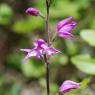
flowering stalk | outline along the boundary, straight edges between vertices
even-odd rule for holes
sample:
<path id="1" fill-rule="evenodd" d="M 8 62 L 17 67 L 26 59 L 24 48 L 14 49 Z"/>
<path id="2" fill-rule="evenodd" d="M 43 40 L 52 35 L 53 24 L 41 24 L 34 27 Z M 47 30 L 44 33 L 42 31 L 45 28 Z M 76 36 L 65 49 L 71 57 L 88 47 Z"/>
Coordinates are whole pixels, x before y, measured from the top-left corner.
<path id="1" fill-rule="evenodd" d="M 45 20 L 46 26 L 45 25 L 46 29 L 45 30 L 46 34 L 46 38 L 48 46 L 50 46 L 50 42 L 49 33 L 49 6 L 50 8 L 49 3 L 50 3 L 49 0 L 46 0 L 46 18 Z M 46 57 L 46 83 L 47 91 L 47 95 L 50 95 L 50 91 L 49 82 L 49 64 L 47 54 Z"/>
<path id="2" fill-rule="evenodd" d="M 45 20 L 46 26 L 45 25 L 46 29 L 45 28 L 46 35 L 46 39 L 49 46 L 50 44 L 49 31 L 49 24 L 48 26 L 49 22 L 49 0 L 46 0 L 46 18 Z"/>
<path id="3" fill-rule="evenodd" d="M 49 63 L 47 61 L 46 66 L 46 81 L 47 91 L 47 95 L 50 95 L 50 91 L 49 82 Z"/>

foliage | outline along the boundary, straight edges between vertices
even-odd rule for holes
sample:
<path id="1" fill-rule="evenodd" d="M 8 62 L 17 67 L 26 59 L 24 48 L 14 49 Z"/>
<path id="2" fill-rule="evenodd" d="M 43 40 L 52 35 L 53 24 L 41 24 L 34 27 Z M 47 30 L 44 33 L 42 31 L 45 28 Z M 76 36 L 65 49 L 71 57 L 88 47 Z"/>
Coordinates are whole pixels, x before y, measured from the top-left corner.
<path id="1" fill-rule="evenodd" d="M 13 13 L 12 9 L 9 5 L 5 4 L 0 4 L 0 24 L 9 24 L 11 19 L 12 19 L 12 15 Z"/>
<path id="2" fill-rule="evenodd" d="M 94 41 L 95 37 L 95 31 L 93 30 L 82 30 L 80 34 L 80 35 L 83 39 L 85 41 L 90 45 L 93 46 L 95 46 L 95 39 Z"/>
<path id="3" fill-rule="evenodd" d="M 92 56 L 85 54 L 81 55 L 80 55 L 73 57 L 72 56 L 72 61 L 75 66 L 80 70 L 88 74 L 90 74 L 94 75 L 95 73 L 95 59 L 93 58 L 90 57 Z"/>

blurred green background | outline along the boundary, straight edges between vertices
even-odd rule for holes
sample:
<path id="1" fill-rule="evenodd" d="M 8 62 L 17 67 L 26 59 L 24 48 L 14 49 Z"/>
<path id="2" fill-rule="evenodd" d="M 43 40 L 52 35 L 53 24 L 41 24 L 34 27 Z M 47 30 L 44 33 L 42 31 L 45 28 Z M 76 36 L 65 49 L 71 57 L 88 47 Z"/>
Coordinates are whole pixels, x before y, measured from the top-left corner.
<path id="1" fill-rule="evenodd" d="M 25 55 L 23 52 L 19 52 L 21 48 L 32 48 L 33 46 L 33 41 L 37 38 L 44 38 L 44 21 L 39 17 L 32 17 L 26 14 L 25 11 L 28 7 L 35 7 L 39 9 L 44 15 L 45 13 L 45 0 L 0 0 L 0 95 L 46 95 L 45 76 L 45 64 L 40 60 L 35 58 L 31 58 L 26 64 L 22 64 L 21 62 Z M 50 73 L 50 77 L 51 95 L 58 95 L 58 89 L 64 80 L 69 79 L 74 80 L 72 81 L 80 82 L 82 81 L 80 90 L 73 90 L 66 94 L 67 95 L 95 95 L 95 0 L 54 0 L 51 6 L 50 11 L 50 22 L 49 24 L 51 31 L 49 32 L 54 33 L 56 30 L 56 26 L 57 22 L 67 17 L 71 16 L 75 17 L 74 18 L 78 23 L 76 28 L 71 31 L 75 36 L 75 38 L 69 39 L 64 39 L 60 38 L 56 39 L 54 43 L 53 42 L 54 47 L 60 50 L 65 54 L 61 55 L 59 54 L 52 56 L 51 61 L 50 67 L 51 67 Z"/>

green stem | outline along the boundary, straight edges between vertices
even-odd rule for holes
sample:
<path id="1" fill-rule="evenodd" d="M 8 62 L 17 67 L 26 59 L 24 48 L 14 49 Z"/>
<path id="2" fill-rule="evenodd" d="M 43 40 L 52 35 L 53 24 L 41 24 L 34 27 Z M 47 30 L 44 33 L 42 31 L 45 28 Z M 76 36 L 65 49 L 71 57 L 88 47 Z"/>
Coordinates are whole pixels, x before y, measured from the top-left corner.
<path id="1" fill-rule="evenodd" d="M 49 7 L 48 0 L 46 0 L 46 13 L 47 11 L 46 18 L 46 38 L 48 45 L 50 45 L 50 41 L 49 32 Z"/>
<path id="2" fill-rule="evenodd" d="M 47 91 L 47 95 L 50 95 L 50 91 L 49 82 L 49 63 L 46 63 L 46 79 Z"/>
<path id="3" fill-rule="evenodd" d="M 48 46 L 50 46 L 50 42 L 49 31 L 49 13 L 50 1 L 48 0 L 46 0 L 46 18 L 45 20 L 46 26 L 45 25 L 46 29 L 45 30 L 46 34 L 46 38 Z M 45 57 L 46 67 L 46 85 L 47 91 L 47 95 L 50 95 L 50 91 L 49 80 L 49 59 L 47 55 L 43 56 Z"/>

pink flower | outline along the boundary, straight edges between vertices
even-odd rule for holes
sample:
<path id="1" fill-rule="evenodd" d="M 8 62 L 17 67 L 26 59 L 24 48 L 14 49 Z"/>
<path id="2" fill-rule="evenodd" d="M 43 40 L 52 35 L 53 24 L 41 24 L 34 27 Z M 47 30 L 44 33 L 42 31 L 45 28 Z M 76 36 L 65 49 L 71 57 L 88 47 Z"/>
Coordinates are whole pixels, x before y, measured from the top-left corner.
<path id="1" fill-rule="evenodd" d="M 40 15 L 39 10 L 38 10 L 35 8 L 30 7 L 30 8 L 27 9 L 26 12 L 27 13 L 30 15 L 35 16 L 39 16 Z"/>
<path id="2" fill-rule="evenodd" d="M 62 93 L 67 93 L 68 92 L 72 89 L 76 89 L 80 88 L 80 83 L 77 83 L 70 80 L 66 80 L 66 82 L 65 80 L 59 89 L 59 92 Z"/>
<path id="3" fill-rule="evenodd" d="M 28 59 L 33 56 L 39 58 L 41 58 L 45 55 L 43 54 L 47 54 L 48 57 L 51 57 L 53 54 L 60 53 L 60 51 L 50 46 L 48 46 L 46 42 L 42 39 L 39 39 L 35 41 L 34 44 L 34 48 L 32 49 L 22 49 L 20 50 L 28 53 L 24 59 L 23 62 L 24 62 Z"/>
<path id="4" fill-rule="evenodd" d="M 69 31 L 73 29 L 76 25 L 77 23 L 74 21 L 72 21 L 73 17 L 70 17 L 66 19 L 61 21 L 57 24 L 57 31 L 59 36 L 65 38 L 69 38 L 73 37 L 73 33 L 72 35 Z"/>

